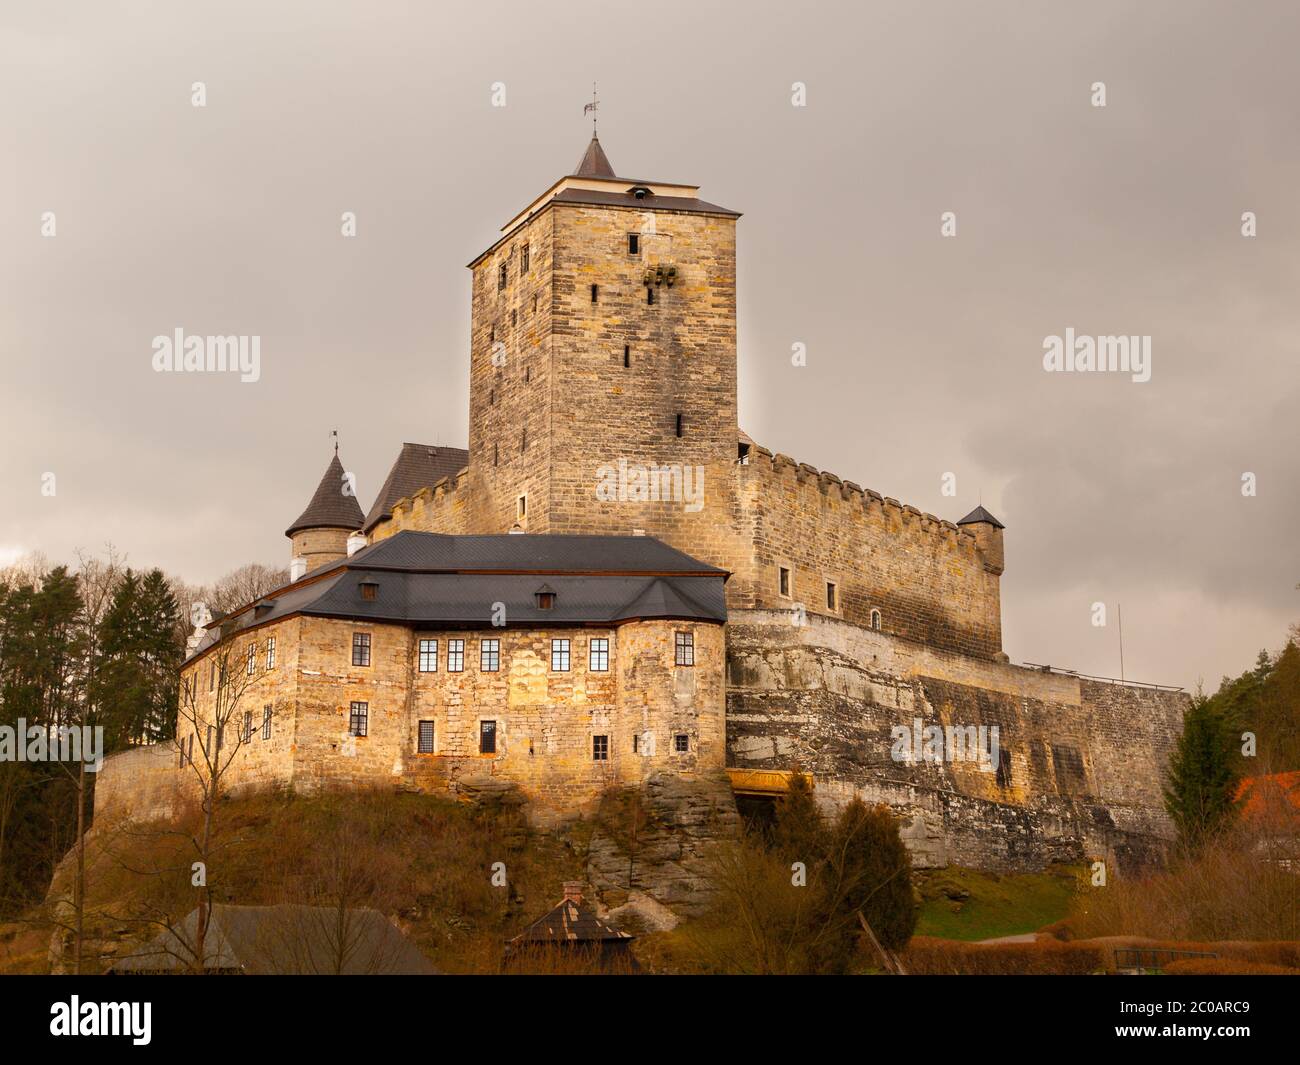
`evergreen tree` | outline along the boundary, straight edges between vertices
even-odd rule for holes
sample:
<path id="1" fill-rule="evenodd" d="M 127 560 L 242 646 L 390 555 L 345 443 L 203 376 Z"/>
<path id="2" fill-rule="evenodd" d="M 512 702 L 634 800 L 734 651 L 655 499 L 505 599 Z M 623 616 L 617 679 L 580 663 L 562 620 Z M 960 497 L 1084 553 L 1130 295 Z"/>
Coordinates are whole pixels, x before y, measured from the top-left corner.
<path id="1" fill-rule="evenodd" d="M 1193 854 L 1206 842 L 1233 822 L 1236 814 L 1235 797 L 1239 779 L 1239 746 L 1235 728 L 1222 709 L 1203 697 L 1196 697 L 1184 717 L 1184 728 L 1169 763 L 1164 791 L 1165 807 L 1178 830 L 1180 845 Z"/>

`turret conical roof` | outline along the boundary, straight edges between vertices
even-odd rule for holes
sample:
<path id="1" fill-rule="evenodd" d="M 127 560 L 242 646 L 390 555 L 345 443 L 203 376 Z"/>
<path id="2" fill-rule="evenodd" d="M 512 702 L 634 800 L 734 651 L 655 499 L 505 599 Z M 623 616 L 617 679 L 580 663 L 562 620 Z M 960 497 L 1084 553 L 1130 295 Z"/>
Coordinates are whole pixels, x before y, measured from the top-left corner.
<path id="1" fill-rule="evenodd" d="M 597 136 L 593 132 L 593 136 L 573 176 L 590 177 L 615 178 L 616 174 L 600 144 Z"/>
<path id="2" fill-rule="evenodd" d="M 310 528 L 341 528 L 350 530 L 359 529 L 363 523 L 364 517 L 355 496 L 349 492 L 345 472 L 336 451 L 307 507 L 298 518 L 286 531 L 285 535 L 291 537 L 296 532 Z"/>
<path id="3" fill-rule="evenodd" d="M 956 524 L 960 526 L 970 524 L 983 523 L 987 523 L 999 529 L 1005 528 L 1005 526 L 981 505 L 979 505 Z"/>

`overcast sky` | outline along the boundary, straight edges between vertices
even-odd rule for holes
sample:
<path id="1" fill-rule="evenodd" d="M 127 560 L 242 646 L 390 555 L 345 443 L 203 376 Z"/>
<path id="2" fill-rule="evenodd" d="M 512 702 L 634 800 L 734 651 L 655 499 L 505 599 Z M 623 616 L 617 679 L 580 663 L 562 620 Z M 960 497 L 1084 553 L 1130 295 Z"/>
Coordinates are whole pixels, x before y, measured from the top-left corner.
<path id="1" fill-rule="evenodd" d="M 699 184 L 703 198 L 745 212 L 738 226 L 741 425 L 763 445 L 954 521 L 980 501 L 1007 524 L 1003 639 L 1013 659 L 1119 674 L 1114 604 L 1123 603 L 1126 676 L 1190 686 L 1241 671 L 1300 617 L 1296 536 L 1300 317 L 1300 4 L 1280 3 L 690 3 L 622 4 L 279 2 L 38 4 L 0 0 L 0 500 L 0 558 L 38 548 L 55 560 L 112 541 L 136 562 L 204 582 L 245 561 L 287 562 L 285 530 L 314 491 L 337 428 L 365 510 L 404 440 L 465 445 L 470 261 L 517 210 L 576 165 L 591 131 L 581 109 L 599 82 L 601 141 L 620 175 Z M 261 380 L 154 373 L 152 339 L 176 330 L 262 337 Z M 1044 372 L 1044 337 L 1077 333 L 1151 336 L 1152 378 Z M 1095 600 L 1112 607 L 1107 628 L 1090 624 Z M 340 236 L 342 212 L 356 212 L 358 237 Z M 942 212 L 956 212 L 956 237 L 940 236 Z M 1244 211 L 1256 212 L 1258 236 L 1242 236 Z M 807 366 L 791 365 L 793 343 L 807 344 Z M 806 84 L 806 107 L 792 107 L 792 83 Z M 1242 496 L 1244 472 L 1257 475 L 1257 496 Z M 494 82 L 505 83 L 506 107 L 491 106 Z M 192 106 L 192 83 L 202 81 L 207 106 Z M 1093 106 L 1093 82 L 1105 83 L 1106 107 Z"/>

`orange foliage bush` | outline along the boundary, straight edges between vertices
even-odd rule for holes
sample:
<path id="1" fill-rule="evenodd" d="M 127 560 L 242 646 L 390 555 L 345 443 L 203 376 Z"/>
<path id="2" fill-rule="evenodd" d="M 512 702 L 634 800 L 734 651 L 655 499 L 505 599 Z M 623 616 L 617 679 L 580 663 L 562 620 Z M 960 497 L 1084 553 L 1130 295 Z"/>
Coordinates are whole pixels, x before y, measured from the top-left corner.
<path id="1" fill-rule="evenodd" d="M 1170 963 L 1164 967 L 1163 972 L 1172 975 L 1300 975 L 1300 969 L 1270 964 L 1245 961 L 1233 958 L 1203 959 L 1192 958 Z"/>
<path id="2" fill-rule="evenodd" d="M 908 973 L 920 975 L 957 975 L 1087 974 L 1104 971 L 1112 966 L 1111 951 L 1104 946 L 1082 943 L 1066 943 L 1050 940 L 1025 943 L 981 944 L 914 936 L 903 956 L 903 963 Z"/>

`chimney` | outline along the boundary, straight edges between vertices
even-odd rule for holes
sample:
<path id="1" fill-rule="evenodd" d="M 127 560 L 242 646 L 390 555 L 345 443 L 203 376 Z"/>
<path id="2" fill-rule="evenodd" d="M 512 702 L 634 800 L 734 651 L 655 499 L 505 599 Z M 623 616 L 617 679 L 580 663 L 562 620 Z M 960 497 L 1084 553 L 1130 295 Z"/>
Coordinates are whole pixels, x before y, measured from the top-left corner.
<path id="1" fill-rule="evenodd" d="M 307 568 L 307 563 L 305 558 L 299 557 L 295 557 L 291 559 L 290 570 L 290 578 L 291 582 L 295 582 L 300 579 L 305 575 Z"/>
<path id="2" fill-rule="evenodd" d="M 368 541 L 366 536 L 359 532 L 349 535 L 347 542 L 347 556 L 350 557 L 358 551 L 367 546 Z"/>
<path id="3" fill-rule="evenodd" d="M 564 897 L 563 901 L 570 901 L 576 904 L 581 904 L 583 899 L 583 883 L 576 881 L 569 881 L 564 883 Z"/>

